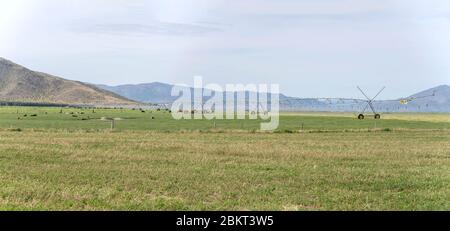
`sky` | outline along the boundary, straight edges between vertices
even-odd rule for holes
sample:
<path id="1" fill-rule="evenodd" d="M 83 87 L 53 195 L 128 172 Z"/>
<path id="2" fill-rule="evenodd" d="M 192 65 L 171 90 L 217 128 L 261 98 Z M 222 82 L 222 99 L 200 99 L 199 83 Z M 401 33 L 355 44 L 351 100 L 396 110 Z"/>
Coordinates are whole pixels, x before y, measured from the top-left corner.
<path id="1" fill-rule="evenodd" d="M 387 87 L 381 98 L 385 99 L 404 97 L 425 89 L 443 84 L 450 84 L 450 0 L 216 0 L 41 0 L 37 1 L 21 0 L 0 0 L 0 56 L 32 69 L 74 80 L 99 84 L 115 85 L 160 82 L 193 85 L 193 76 L 202 76 L 205 83 L 215 83 L 223 85 L 230 83 L 256 83 L 279 84 L 281 92 L 287 95 L 301 97 L 362 97 L 356 88 L 357 84 L 367 90 L 369 95 L 373 95 L 383 86 Z"/>

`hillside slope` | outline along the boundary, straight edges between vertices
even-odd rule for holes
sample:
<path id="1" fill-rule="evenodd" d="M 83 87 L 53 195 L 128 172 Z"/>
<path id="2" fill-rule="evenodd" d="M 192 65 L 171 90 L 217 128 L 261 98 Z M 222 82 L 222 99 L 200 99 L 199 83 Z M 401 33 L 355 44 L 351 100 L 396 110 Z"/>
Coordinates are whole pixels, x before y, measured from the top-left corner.
<path id="1" fill-rule="evenodd" d="M 69 80 L 43 73 L 33 71 L 0 57 L 0 101 L 21 102 L 56 103 L 60 104 L 83 105 L 130 105 L 136 103 L 123 97 L 110 92 L 85 83 Z"/>

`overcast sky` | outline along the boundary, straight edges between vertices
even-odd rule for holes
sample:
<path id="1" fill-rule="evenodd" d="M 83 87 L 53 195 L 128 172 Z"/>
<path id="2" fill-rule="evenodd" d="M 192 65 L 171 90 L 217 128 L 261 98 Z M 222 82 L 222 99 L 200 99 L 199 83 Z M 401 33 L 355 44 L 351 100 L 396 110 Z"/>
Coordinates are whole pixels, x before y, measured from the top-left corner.
<path id="1" fill-rule="evenodd" d="M 0 0 L 0 56 L 36 70 L 75 80 L 113 85 L 132 83 L 160 82 L 193 84 L 193 75 L 202 75 L 206 83 L 278 83 L 282 92 L 288 95 L 303 97 L 360 97 L 355 85 L 360 85 L 373 94 L 382 86 L 388 86 L 382 98 L 397 98 L 442 84 L 450 84 L 450 1 L 446 0 L 214 0 L 157 0 L 153 1 L 133 0 Z"/>

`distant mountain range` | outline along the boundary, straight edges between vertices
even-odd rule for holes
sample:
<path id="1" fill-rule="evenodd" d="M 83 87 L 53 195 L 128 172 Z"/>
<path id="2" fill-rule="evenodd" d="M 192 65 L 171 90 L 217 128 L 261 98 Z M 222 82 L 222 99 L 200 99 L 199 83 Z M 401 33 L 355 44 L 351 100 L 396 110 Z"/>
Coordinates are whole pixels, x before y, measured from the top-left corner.
<path id="1" fill-rule="evenodd" d="M 375 110 L 382 112 L 450 112 L 450 86 L 446 85 L 442 85 L 437 87 L 429 89 L 407 97 L 412 98 L 431 95 L 435 92 L 435 97 L 430 97 L 414 100 L 405 105 L 400 104 L 400 99 L 396 100 L 374 101 Z M 280 94 L 279 97 L 281 110 L 288 111 L 340 111 L 344 112 L 349 111 L 360 111 L 366 106 L 365 102 L 341 99 L 328 99 L 304 98 L 290 97 Z M 151 103 L 170 104 L 178 98 L 171 96 L 171 90 L 173 85 L 156 82 L 144 84 L 111 86 L 101 85 L 97 85 L 97 87 L 110 91 L 136 101 Z M 248 91 L 246 94 L 248 99 Z M 206 96 L 204 100 L 208 99 Z"/>
<path id="2" fill-rule="evenodd" d="M 402 99 L 415 99 L 405 104 L 400 104 L 401 99 L 389 100 L 376 100 L 373 104 L 377 112 L 450 112 L 450 86 L 446 85 L 442 85 L 414 94 Z M 367 103 L 363 101 L 357 101 L 349 99 L 304 99 L 292 97 L 285 97 L 281 102 L 283 110 L 294 111 L 300 110 L 305 111 L 317 111 L 358 112 L 364 109 L 367 105 Z M 370 108 L 367 108 L 366 112 L 370 112 Z"/>
<path id="3" fill-rule="evenodd" d="M 176 100 L 178 97 L 171 96 L 171 92 L 173 85 L 158 82 L 149 83 L 132 85 L 131 84 L 125 85 L 115 86 L 99 85 L 95 85 L 99 88 L 109 91 L 113 92 L 126 98 L 141 102 L 150 103 L 162 104 L 163 103 L 170 103 Z"/>
<path id="4" fill-rule="evenodd" d="M 98 88 L 93 85 L 75 81 L 68 80 L 47 74 L 30 70 L 3 58 L 0 58 L 0 101 L 7 102 L 18 102 L 41 103 L 79 105 L 94 105 L 99 106 L 122 105 L 131 105 L 137 103 L 114 93 Z"/>
<path id="5" fill-rule="evenodd" d="M 12 102 L 15 103 L 36 103 L 105 106 L 143 106 L 143 104 L 170 104 L 178 98 L 170 95 L 173 85 L 157 82 L 144 84 L 112 86 L 102 85 L 96 85 L 69 80 L 43 73 L 30 70 L 24 67 L 2 58 L 0 58 L 0 104 Z M 433 94 L 435 91 L 435 96 L 423 98 L 412 101 L 405 105 L 400 104 L 400 99 L 387 101 L 377 101 L 373 103 L 377 111 L 384 112 L 450 112 L 450 86 L 446 85 L 442 85 L 437 87 L 420 92 L 409 97 L 419 97 Z M 364 102 L 346 99 L 310 99 L 291 97 L 280 94 L 279 97 L 281 110 L 288 111 L 358 111 L 362 109 L 366 106 Z M 247 103 L 249 92 L 246 93 Z M 193 92 L 193 87 L 189 89 Z M 205 101 L 209 97 L 204 97 Z"/>

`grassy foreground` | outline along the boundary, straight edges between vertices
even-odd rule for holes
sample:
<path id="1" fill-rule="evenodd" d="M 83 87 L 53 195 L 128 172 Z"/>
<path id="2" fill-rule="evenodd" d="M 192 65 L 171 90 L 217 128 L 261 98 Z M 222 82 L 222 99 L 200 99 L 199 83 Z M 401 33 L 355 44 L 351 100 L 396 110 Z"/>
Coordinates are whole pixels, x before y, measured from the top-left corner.
<path id="1" fill-rule="evenodd" d="M 434 118 L 415 121 L 416 115 L 400 115 L 398 119 L 376 121 L 372 120 L 359 121 L 347 116 L 299 115 L 282 115 L 279 133 L 255 133 L 258 121 L 218 121 L 216 129 L 211 128 L 211 121 L 173 121 L 168 113 L 113 110 L 86 111 L 73 109 L 68 113 L 53 108 L 0 108 L 0 210 L 450 210 L 450 140 L 449 123 L 441 120 L 441 114 Z M 98 120 L 103 116 L 120 117 L 115 131 L 110 131 L 108 122 Z M 299 132 L 298 123 L 304 123 L 307 128 Z M 30 113 L 37 113 L 36 117 L 30 117 Z M 423 115 L 427 118 L 435 115 Z"/>
<path id="2" fill-rule="evenodd" d="M 0 210 L 259 210 L 450 210 L 450 134 L 444 131 L 426 132 L 368 132 L 282 134 L 224 133 L 103 132 L 22 132 L 0 131 Z"/>

